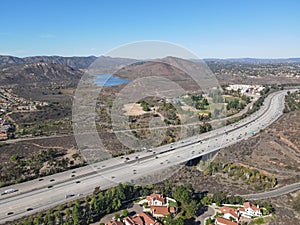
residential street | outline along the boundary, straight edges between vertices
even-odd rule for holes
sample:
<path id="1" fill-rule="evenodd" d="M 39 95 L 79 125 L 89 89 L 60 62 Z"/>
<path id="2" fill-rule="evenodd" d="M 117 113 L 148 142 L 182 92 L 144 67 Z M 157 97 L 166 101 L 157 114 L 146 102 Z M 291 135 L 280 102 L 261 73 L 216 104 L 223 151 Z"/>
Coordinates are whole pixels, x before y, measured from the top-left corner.
<path id="1" fill-rule="evenodd" d="M 208 219 L 210 217 L 214 216 L 216 213 L 215 209 L 211 206 L 208 206 L 207 210 L 201 215 L 196 218 L 197 224 L 201 225 L 205 224 L 206 219 Z M 201 223 L 198 223 L 199 222 Z"/>

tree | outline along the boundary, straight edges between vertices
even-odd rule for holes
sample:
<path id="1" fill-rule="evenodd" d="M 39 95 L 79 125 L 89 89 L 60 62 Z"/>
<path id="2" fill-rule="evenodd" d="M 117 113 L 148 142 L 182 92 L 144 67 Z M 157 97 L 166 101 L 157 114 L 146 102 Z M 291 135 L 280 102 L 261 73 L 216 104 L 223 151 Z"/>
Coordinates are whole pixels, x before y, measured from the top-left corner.
<path id="1" fill-rule="evenodd" d="M 182 204 L 186 204 L 191 201 L 192 197 L 192 194 L 185 186 L 181 185 L 180 186 L 176 186 L 172 193 L 173 197 L 177 200 Z"/>
<path id="2" fill-rule="evenodd" d="M 227 193 L 225 192 L 216 192 L 212 197 L 212 202 L 214 202 L 219 206 L 225 202 L 226 201 Z"/>
<path id="3" fill-rule="evenodd" d="M 206 220 L 206 225 L 213 224 L 214 224 L 214 223 L 213 219 L 209 218 Z"/>
<path id="4" fill-rule="evenodd" d="M 183 218 L 180 217 L 177 219 L 174 218 L 173 214 L 169 214 L 164 220 L 164 224 L 167 225 L 184 225 L 184 221 Z"/>
<path id="5" fill-rule="evenodd" d="M 195 215 L 198 208 L 198 205 L 196 201 L 195 200 L 191 200 L 185 207 L 186 213 L 187 213 L 187 217 L 189 217 L 189 218 L 194 216 Z"/>
<path id="6" fill-rule="evenodd" d="M 79 205 L 77 204 L 75 204 L 72 209 L 72 216 L 74 224 L 75 225 L 80 225 L 81 217 L 81 210 Z"/>
<path id="7" fill-rule="evenodd" d="M 55 221 L 57 221 L 58 224 L 62 224 L 63 222 L 63 217 L 61 213 L 59 212 L 61 211 L 57 211 L 54 213 Z"/>
<path id="8" fill-rule="evenodd" d="M 16 154 L 14 154 L 10 157 L 10 161 L 14 162 L 18 160 L 19 158 L 20 157 Z"/>
<path id="9" fill-rule="evenodd" d="M 123 217 L 127 217 L 129 213 L 127 209 L 125 209 L 124 211 L 123 209 L 122 215 Z"/>
<path id="10" fill-rule="evenodd" d="M 112 202 L 112 205 L 111 206 L 113 211 L 115 211 L 119 210 L 122 204 L 121 200 L 116 198 L 114 198 Z"/>
<path id="11" fill-rule="evenodd" d="M 55 219 L 50 210 L 49 209 L 44 217 L 44 223 L 47 225 L 55 225 Z"/>
<path id="12" fill-rule="evenodd" d="M 119 213 L 115 213 L 114 215 L 114 219 L 117 220 L 120 218 L 120 214 Z"/>

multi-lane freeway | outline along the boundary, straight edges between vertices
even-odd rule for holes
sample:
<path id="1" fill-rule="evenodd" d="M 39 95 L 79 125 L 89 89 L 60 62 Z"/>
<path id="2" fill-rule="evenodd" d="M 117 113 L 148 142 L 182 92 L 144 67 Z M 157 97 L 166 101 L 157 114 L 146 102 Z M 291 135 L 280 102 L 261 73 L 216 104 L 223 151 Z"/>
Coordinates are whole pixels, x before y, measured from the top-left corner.
<path id="1" fill-rule="evenodd" d="M 287 91 L 280 91 L 271 94 L 266 98 L 263 106 L 255 113 L 236 123 L 200 135 L 194 136 L 176 143 L 159 147 L 151 150 L 147 150 L 129 155 L 114 158 L 70 171 L 64 172 L 0 189 L 0 193 L 4 193 L 6 189 L 14 189 L 18 191 L 0 196 L 0 223 L 4 223 L 41 210 L 52 207 L 57 205 L 92 193 L 95 186 L 99 186 L 103 189 L 111 187 L 121 182 L 129 182 L 142 177 L 150 176 L 154 183 L 160 178 L 153 175 L 158 174 L 162 171 L 168 171 L 168 168 L 175 168 L 191 159 L 214 152 L 222 148 L 233 144 L 241 140 L 249 138 L 254 134 L 267 127 L 281 116 L 284 105 L 284 97 Z"/>

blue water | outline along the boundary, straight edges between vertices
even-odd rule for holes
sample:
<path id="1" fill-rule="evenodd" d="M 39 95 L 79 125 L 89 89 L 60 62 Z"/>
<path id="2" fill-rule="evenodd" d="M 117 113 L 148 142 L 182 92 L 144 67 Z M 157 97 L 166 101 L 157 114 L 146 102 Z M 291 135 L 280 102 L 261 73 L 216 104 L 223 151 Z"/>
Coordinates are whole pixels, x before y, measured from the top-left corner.
<path id="1" fill-rule="evenodd" d="M 131 81 L 123 79 L 107 74 L 97 74 L 95 79 L 94 82 L 97 86 L 114 86 L 130 82 Z"/>

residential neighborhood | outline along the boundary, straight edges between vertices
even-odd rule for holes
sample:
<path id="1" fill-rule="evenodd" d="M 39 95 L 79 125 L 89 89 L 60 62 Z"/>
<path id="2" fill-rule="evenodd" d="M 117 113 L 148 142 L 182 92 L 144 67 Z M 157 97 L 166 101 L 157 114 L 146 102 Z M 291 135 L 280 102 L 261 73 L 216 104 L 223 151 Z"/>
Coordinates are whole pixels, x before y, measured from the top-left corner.
<path id="1" fill-rule="evenodd" d="M 177 205 L 176 200 L 173 199 L 165 196 L 161 194 L 152 194 L 143 199 L 138 202 L 139 205 L 143 205 L 143 210 L 144 212 L 139 213 L 133 216 L 128 216 L 124 218 L 119 218 L 117 221 L 116 219 L 111 221 L 106 224 L 108 225 L 159 225 L 163 224 L 159 221 L 160 218 L 160 220 L 164 217 L 168 216 L 170 214 L 175 214 L 177 210 L 176 205 Z"/>
<path id="2" fill-rule="evenodd" d="M 242 223 L 242 222 L 247 223 L 251 222 L 251 219 L 263 216 L 260 207 L 257 205 L 255 205 L 250 202 L 246 201 L 246 203 L 245 201 L 242 208 L 240 205 L 234 206 L 225 206 L 225 205 L 217 209 L 218 213 L 215 220 L 215 224 L 220 225 L 238 225 Z"/>
<path id="3" fill-rule="evenodd" d="M 121 216 L 106 223 L 106 225 L 161 225 L 165 222 L 164 218 L 171 214 L 176 217 L 178 209 L 176 200 L 165 196 L 161 194 L 154 193 L 141 200 L 136 204 L 143 206 L 143 212 L 138 213 L 132 216 L 127 216 L 122 218 Z M 206 220 L 209 219 L 206 224 L 226 225 L 234 225 L 249 224 L 252 220 L 263 216 L 262 212 L 262 208 L 258 205 L 256 205 L 246 200 L 242 205 L 237 204 L 235 205 L 231 205 L 225 204 L 219 207 L 215 204 L 212 204 L 210 207 L 214 208 L 215 214 L 214 216 L 206 218 Z"/>
<path id="4" fill-rule="evenodd" d="M 10 129 L 13 129 L 12 122 L 13 121 L 9 121 L 8 117 L 6 117 L 11 113 L 17 111 L 33 111 L 38 109 L 38 107 L 49 105 L 46 102 L 32 101 L 27 100 L 14 94 L 11 89 L 4 89 L 0 88 L 0 140 L 4 140 L 10 137 L 9 136 L 8 134 Z"/>
<path id="5" fill-rule="evenodd" d="M 254 85 L 238 84 L 233 84 L 226 87 L 227 90 L 240 91 L 241 94 L 244 94 L 257 95 L 259 96 L 261 92 L 262 91 L 266 88 L 265 87 L 261 85 Z"/>

